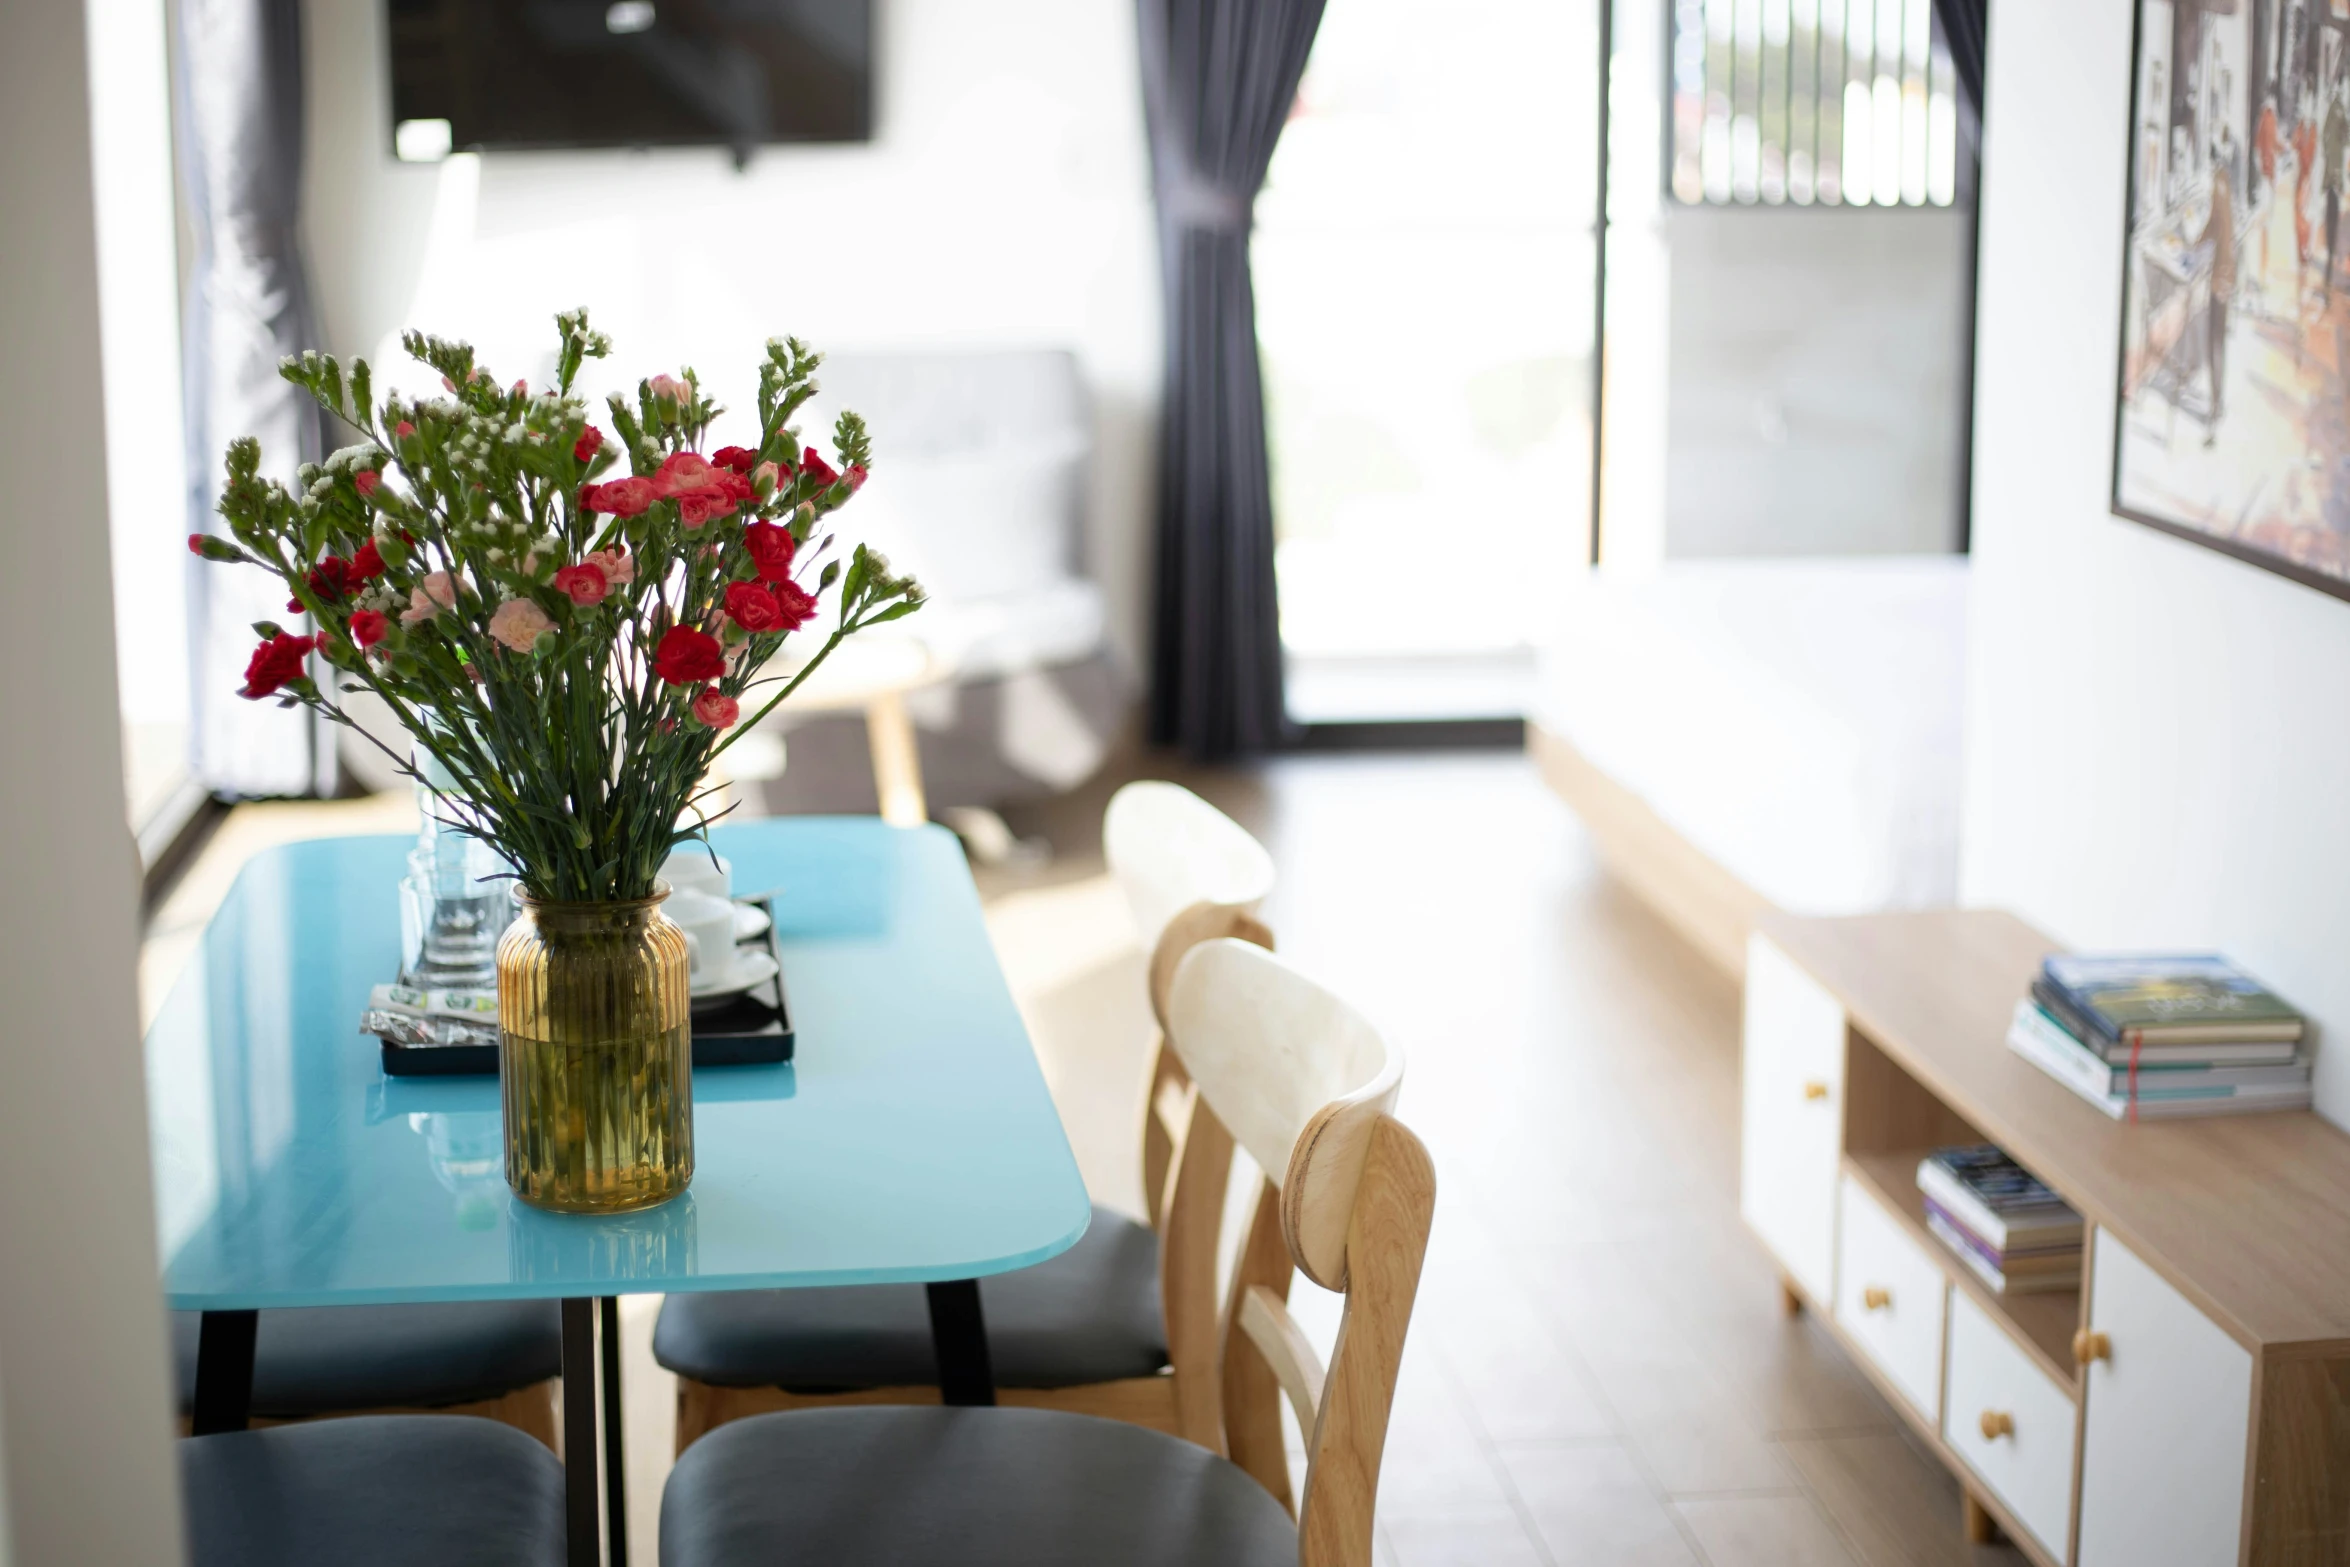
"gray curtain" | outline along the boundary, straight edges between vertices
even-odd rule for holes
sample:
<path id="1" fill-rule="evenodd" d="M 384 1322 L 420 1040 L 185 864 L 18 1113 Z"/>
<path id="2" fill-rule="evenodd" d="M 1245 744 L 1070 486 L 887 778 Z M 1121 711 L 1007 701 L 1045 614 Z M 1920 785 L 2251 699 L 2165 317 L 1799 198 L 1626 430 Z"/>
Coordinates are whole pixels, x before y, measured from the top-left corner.
<path id="1" fill-rule="evenodd" d="M 1293 100 L 1324 7 L 1323 0 L 1139 0 L 1141 59 L 1163 251 L 1167 330 L 1167 362 L 1158 494 L 1150 728 L 1153 739 L 1208 761 L 1276 747 L 1286 736 L 1266 433 L 1249 255 L 1250 213 Z"/>
<path id="2" fill-rule="evenodd" d="M 221 531 L 215 510 L 226 443 L 248 433 L 261 439 L 266 470 L 291 483 L 298 463 L 318 460 L 324 448 L 323 417 L 305 395 L 278 378 L 279 360 L 318 344 L 300 241 L 304 116 L 300 0 L 178 0 L 179 169 L 195 247 L 182 323 L 191 531 Z M 283 590 L 259 571 L 208 564 L 189 557 L 190 668 L 193 680 L 191 762 L 197 776 L 221 794 L 250 796 L 331 791 L 334 749 L 305 712 L 236 697 L 259 618 L 294 625 Z"/>

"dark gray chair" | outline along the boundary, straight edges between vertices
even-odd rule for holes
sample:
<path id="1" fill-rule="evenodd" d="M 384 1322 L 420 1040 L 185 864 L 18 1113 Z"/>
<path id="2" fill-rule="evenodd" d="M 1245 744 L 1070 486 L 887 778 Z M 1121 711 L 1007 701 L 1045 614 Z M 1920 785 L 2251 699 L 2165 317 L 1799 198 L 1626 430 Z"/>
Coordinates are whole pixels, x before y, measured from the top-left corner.
<path id="1" fill-rule="evenodd" d="M 194 1438 L 179 1443 L 191 1567 L 563 1567 L 565 1556 L 564 1472 L 545 1444 L 489 1419 L 381 1415 Z"/>
<path id="2" fill-rule="evenodd" d="M 979 1281 L 991 1364 L 1000 1402 L 1118 1418 L 1213 1446 L 1218 1443 L 1216 1247 L 1231 1159 L 1229 1135 L 1219 1127 L 1196 1132 L 1188 1079 L 1163 1043 L 1154 1066 L 1141 1154 L 1149 1227 L 1097 1206 L 1078 1245 L 1039 1266 Z M 851 1404 L 937 1402 L 938 1373 L 926 1297 L 918 1285 L 737 1293 L 679 1293 L 665 1299 L 654 1337 L 655 1360 L 679 1376 L 677 1451 L 728 1421 L 766 1413 Z M 1251 913 L 1273 884 L 1272 860 L 1245 830 L 1195 795 L 1171 783 L 1143 781 L 1118 790 L 1104 817 L 1104 847 L 1151 953 L 1149 1000 L 1163 1022 L 1164 987 L 1182 956 L 1202 941 L 1236 934 L 1269 946 L 1272 936 Z"/>
<path id="3" fill-rule="evenodd" d="M 279 1421 L 372 1411 L 460 1411 L 498 1418 L 552 1446 L 555 1429 L 553 1390 L 561 1370 L 560 1306 L 556 1301 L 488 1301 L 437 1304 L 283 1309 L 259 1313 L 251 1410 L 256 1419 Z M 182 1311 L 171 1318 L 179 1407 L 184 1418 L 192 1408 L 200 1316 Z"/>
<path id="4" fill-rule="evenodd" d="M 731 1422 L 683 1453 L 663 1494 L 659 1558 L 664 1567 L 1162 1567 L 1299 1567 L 1298 1531 L 1278 1499 L 1237 1466 L 1187 1441 L 1123 1422 L 1046 1410 L 873 1407 L 769 1414 Z"/>
<path id="5" fill-rule="evenodd" d="M 1163 1010 L 1169 1041 L 1199 1092 L 1189 1136 L 1244 1147 L 1265 1171 L 1221 1326 L 1220 1447 L 1232 1457 L 1145 1427 L 1052 1409 L 879 1407 L 803 1409 L 742 1418 L 707 1434 L 679 1457 L 664 1494 L 660 1522 L 662 1567 L 1361 1567 L 1372 1559 L 1375 1496 L 1392 1399 L 1433 1215 L 1435 1176 L 1425 1148 L 1392 1114 L 1402 1061 L 1355 1012 L 1253 944 L 1221 938 L 1194 945 L 1176 968 Z M 1293 1271 L 1344 1295 L 1344 1315 L 1327 1370 L 1285 1306 Z M 1293 1524 L 1279 1405 L 1286 1396 L 1308 1438 L 1307 1469 Z"/>

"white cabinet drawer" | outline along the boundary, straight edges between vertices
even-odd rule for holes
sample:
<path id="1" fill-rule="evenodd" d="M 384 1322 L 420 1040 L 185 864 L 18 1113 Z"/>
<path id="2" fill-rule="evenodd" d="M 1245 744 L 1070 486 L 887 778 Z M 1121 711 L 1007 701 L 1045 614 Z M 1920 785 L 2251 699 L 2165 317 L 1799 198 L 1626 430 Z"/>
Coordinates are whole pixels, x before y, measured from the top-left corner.
<path id="1" fill-rule="evenodd" d="M 1769 940 L 1759 934 L 1750 938 L 1745 984 L 1742 1089 L 1741 1208 L 1746 1219 L 1791 1276 L 1816 1302 L 1832 1300 L 1845 1024 L 1840 1004 Z"/>
<path id="2" fill-rule="evenodd" d="M 1847 1174 L 1842 1180 L 1834 1314 L 1861 1349 L 1929 1422 L 1938 1421 L 1948 1282 L 1938 1266 L 1861 1183 Z"/>
<path id="3" fill-rule="evenodd" d="M 2106 1353 L 2086 1369 L 2083 1391 L 2085 1417 L 2079 1567 L 2134 1567 L 2157 1560 L 2169 1567 L 2230 1567 L 2238 1561 L 2252 1389 L 2252 1357 L 2110 1233 L 2094 1232 L 2089 1325 L 2105 1338 Z"/>
<path id="4" fill-rule="evenodd" d="M 1945 1440 L 2053 1558 L 2063 1559 L 2066 1548 L 2075 1436 L 2075 1405 L 1964 1291 L 1950 1292 L 1947 1396 L 1942 1427 Z"/>

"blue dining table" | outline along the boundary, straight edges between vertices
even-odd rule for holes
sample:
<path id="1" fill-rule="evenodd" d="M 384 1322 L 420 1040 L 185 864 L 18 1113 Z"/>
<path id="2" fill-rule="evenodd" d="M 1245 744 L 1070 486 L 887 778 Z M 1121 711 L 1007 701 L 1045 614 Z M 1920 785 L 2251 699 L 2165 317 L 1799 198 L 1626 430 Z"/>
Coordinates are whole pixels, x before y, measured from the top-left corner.
<path id="1" fill-rule="evenodd" d="M 967 1404 L 993 1401 L 976 1279 L 1040 1263 L 1075 1244 L 1089 1222 L 1088 1196 L 982 920 L 979 899 L 956 839 L 939 827 L 896 828 L 873 818 L 798 817 L 716 827 L 709 835 L 741 895 L 770 894 L 797 1048 L 789 1063 L 703 1067 L 693 1073 L 696 1172 L 687 1193 L 651 1210 L 615 1216 L 556 1215 L 523 1205 L 506 1187 L 497 1078 L 386 1076 L 376 1039 L 357 1030 L 371 987 L 394 979 L 402 950 L 397 886 L 412 837 L 325 838 L 268 849 L 246 864 L 150 1028 L 145 1052 L 163 1287 L 172 1308 L 202 1312 L 195 1431 L 242 1430 L 249 1408 L 256 1312 L 278 1308 L 530 1298 L 561 1300 L 570 1561 L 598 1561 L 597 1411 L 601 1405 L 607 1483 L 601 1513 L 614 1567 L 625 1564 L 616 1301 L 621 1294 L 896 1283 L 928 1284 L 944 1397 Z"/>

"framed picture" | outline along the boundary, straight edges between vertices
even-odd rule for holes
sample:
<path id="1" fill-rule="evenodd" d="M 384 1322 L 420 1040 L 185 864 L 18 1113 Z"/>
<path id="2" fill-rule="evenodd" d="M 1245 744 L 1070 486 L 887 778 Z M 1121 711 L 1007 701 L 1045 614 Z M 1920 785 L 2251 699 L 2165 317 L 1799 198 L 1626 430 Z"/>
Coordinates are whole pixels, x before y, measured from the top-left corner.
<path id="1" fill-rule="evenodd" d="M 2350 232 L 2344 231 L 2350 180 L 2350 0 L 2137 0 L 2112 503 L 2117 514 L 2207 545 L 2341 597 L 2350 598 Z"/>

